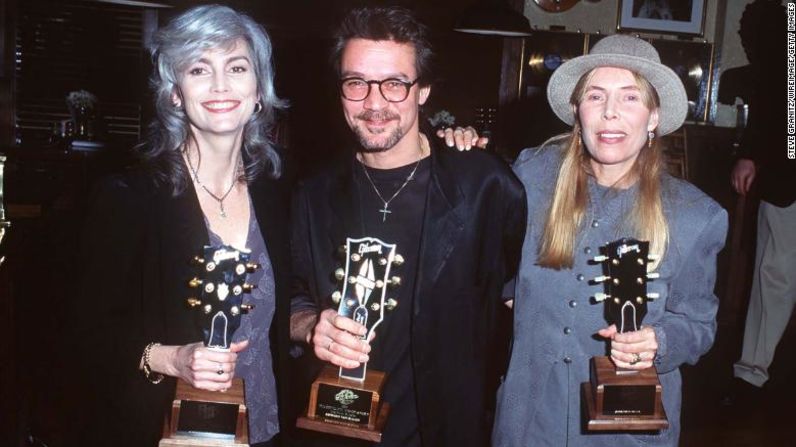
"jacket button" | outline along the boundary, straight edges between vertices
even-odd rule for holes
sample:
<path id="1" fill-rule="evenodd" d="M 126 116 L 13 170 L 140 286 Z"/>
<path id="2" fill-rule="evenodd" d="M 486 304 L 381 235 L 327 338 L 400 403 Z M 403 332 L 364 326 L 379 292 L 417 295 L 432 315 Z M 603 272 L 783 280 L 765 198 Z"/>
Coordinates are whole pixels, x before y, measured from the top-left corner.
<path id="1" fill-rule="evenodd" d="M 568 356 L 567 356 L 563 358 L 563 362 L 566 364 L 570 364 L 572 363 L 572 359 Z"/>
<path id="2" fill-rule="evenodd" d="M 591 225 L 594 229 L 595 228 L 599 227 L 599 223 L 596 219 L 592 221 Z"/>
<path id="3" fill-rule="evenodd" d="M 572 333 L 572 329 L 569 327 L 565 327 L 563 331 L 565 335 L 570 335 Z"/>
<path id="4" fill-rule="evenodd" d="M 585 278 L 583 274 L 578 274 L 576 277 L 577 280 L 579 281 L 583 281 Z"/>
<path id="5" fill-rule="evenodd" d="M 575 308 L 577 305 L 577 301 L 573 300 L 570 300 L 568 304 L 570 308 Z"/>

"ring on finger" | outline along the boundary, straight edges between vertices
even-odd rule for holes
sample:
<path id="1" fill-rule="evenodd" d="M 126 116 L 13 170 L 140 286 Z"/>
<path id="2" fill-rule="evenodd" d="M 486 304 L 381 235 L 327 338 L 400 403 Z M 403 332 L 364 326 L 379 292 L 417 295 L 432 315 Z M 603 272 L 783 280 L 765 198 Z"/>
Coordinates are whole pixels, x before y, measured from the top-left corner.
<path id="1" fill-rule="evenodd" d="M 633 359 L 629 362 L 631 365 L 634 365 L 642 361 L 641 355 L 638 353 L 634 353 L 633 355 Z"/>
<path id="2" fill-rule="evenodd" d="M 332 345 L 334 344 L 334 340 L 330 340 L 329 345 L 328 343 L 327 350 L 330 351 L 331 351 Z"/>
<path id="3" fill-rule="evenodd" d="M 223 375 L 224 373 L 223 364 L 219 362 L 217 362 L 218 364 L 218 370 L 215 372 L 219 375 Z"/>

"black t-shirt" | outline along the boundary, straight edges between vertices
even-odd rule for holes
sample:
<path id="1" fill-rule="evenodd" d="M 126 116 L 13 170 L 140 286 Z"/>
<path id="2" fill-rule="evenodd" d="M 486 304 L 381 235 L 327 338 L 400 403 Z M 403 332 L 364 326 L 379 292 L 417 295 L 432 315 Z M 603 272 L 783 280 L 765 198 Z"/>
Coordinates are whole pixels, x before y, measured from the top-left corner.
<path id="1" fill-rule="evenodd" d="M 410 350 L 411 320 L 413 294 L 418 266 L 419 247 L 430 175 L 430 156 L 418 162 L 394 169 L 383 170 L 368 168 L 358 162 L 355 168 L 354 180 L 357 186 L 363 218 L 363 227 L 367 236 L 379 238 L 386 243 L 397 243 L 396 252 L 404 257 L 405 262 L 390 275 L 401 277 L 401 285 L 396 289 L 388 289 L 387 297 L 393 297 L 398 303 L 397 307 L 385 315 L 384 320 L 376 329 L 376 337 L 371 346 L 369 368 L 386 372 L 387 380 L 383 392 L 383 399 L 390 404 L 390 411 L 380 446 L 420 446 L 419 428 Z M 391 200 L 390 199 L 399 189 L 417 166 L 412 180 Z M 384 200 L 390 201 L 387 209 L 390 213 L 381 212 L 385 207 Z M 368 172 L 373 184 L 366 177 L 364 169 Z M 377 188 L 383 199 L 379 198 Z"/>

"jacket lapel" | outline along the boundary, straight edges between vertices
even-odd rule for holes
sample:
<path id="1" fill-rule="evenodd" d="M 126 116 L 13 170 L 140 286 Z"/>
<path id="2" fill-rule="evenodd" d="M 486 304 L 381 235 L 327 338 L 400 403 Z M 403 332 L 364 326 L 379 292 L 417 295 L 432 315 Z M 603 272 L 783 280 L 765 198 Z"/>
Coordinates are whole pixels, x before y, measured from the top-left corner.
<path id="1" fill-rule="evenodd" d="M 341 163 L 336 178 L 332 180 L 333 184 L 329 191 L 328 203 L 334 217 L 331 222 L 332 230 L 329 234 L 333 237 L 332 243 L 333 248 L 345 243 L 345 237 L 363 237 L 364 230 L 359 192 L 354 181 L 355 169 L 358 163 L 353 157 Z"/>
<path id="2" fill-rule="evenodd" d="M 460 206 L 463 196 L 455 173 L 451 172 L 445 161 L 445 156 L 438 149 L 434 149 L 431 156 L 432 166 L 431 179 L 428 192 L 419 257 L 419 267 L 415 292 L 415 296 L 421 296 L 435 284 L 446 265 L 452 252 L 463 232 L 465 220 Z M 419 314 L 422 300 L 414 299 L 414 313 Z"/>
<path id="3" fill-rule="evenodd" d="M 172 197 L 170 193 L 164 190 L 160 191 L 160 202 L 161 210 L 158 214 L 161 218 L 160 225 L 164 235 L 164 241 L 172 241 L 169 243 L 177 248 L 172 253 L 190 253 L 194 255 L 199 255 L 203 246 L 209 243 L 209 237 L 203 217 L 202 211 L 193 186 L 190 182 L 183 192 L 176 197 Z M 190 259 L 180 260 L 187 263 Z"/>

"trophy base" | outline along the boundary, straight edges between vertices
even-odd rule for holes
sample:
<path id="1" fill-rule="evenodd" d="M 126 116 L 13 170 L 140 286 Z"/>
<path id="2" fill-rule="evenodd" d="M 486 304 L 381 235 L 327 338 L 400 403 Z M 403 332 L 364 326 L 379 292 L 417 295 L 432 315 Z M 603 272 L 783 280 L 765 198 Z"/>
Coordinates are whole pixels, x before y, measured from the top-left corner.
<path id="1" fill-rule="evenodd" d="M 668 423 L 661 399 L 661 388 L 656 369 L 652 367 L 641 371 L 626 371 L 618 370 L 608 357 L 594 357 L 591 361 L 591 381 L 582 384 L 582 395 L 588 418 L 584 427 L 589 431 L 655 431 L 668 428 Z"/>
<path id="2" fill-rule="evenodd" d="M 368 370 L 364 382 L 339 377 L 339 368 L 327 365 L 312 385 L 309 404 L 305 416 L 299 417 L 296 424 L 298 428 L 375 442 L 380 442 L 389 412 L 389 405 L 381 400 L 381 393 L 386 377 L 383 372 Z"/>
<path id="3" fill-rule="evenodd" d="M 232 382 L 232 386 L 225 392 L 220 392 L 197 389 L 182 380 L 178 380 L 171 411 L 165 417 L 162 438 L 159 443 L 159 447 L 200 446 L 214 447 L 218 446 L 233 447 L 248 447 L 248 429 L 243 380 L 236 377 Z"/>

